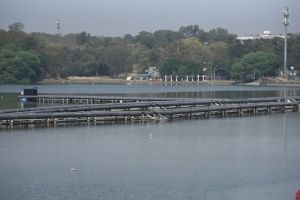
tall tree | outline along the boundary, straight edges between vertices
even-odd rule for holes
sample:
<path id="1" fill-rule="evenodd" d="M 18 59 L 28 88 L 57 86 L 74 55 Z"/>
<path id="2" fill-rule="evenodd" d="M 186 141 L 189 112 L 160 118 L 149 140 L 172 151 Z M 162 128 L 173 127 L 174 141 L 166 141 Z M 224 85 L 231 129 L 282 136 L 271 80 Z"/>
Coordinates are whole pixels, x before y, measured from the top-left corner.
<path id="1" fill-rule="evenodd" d="M 30 83 L 34 82 L 39 79 L 41 74 L 40 65 L 40 60 L 37 55 L 31 52 L 25 51 L 19 51 L 15 52 L 11 50 L 7 49 L 1 49 L 0 52 L 0 82 L 5 83 Z"/>
<path id="2" fill-rule="evenodd" d="M 14 32 L 23 32 L 25 28 L 24 24 L 21 22 L 16 22 L 8 26 L 9 31 Z"/>
<path id="3" fill-rule="evenodd" d="M 200 35 L 200 33 L 204 32 L 198 28 L 200 27 L 197 25 L 188 25 L 190 26 L 185 26 L 180 28 L 179 31 L 179 32 L 183 37 L 187 38 L 192 37 L 196 37 Z"/>
<path id="4" fill-rule="evenodd" d="M 278 74 L 279 72 L 279 67 L 277 62 L 278 58 L 277 57 L 274 53 L 271 53 L 260 51 L 256 52 L 252 52 L 245 55 L 239 60 L 237 60 L 233 67 L 234 71 L 238 71 L 239 72 L 242 79 L 246 81 L 250 81 L 264 76 L 274 76 Z"/>

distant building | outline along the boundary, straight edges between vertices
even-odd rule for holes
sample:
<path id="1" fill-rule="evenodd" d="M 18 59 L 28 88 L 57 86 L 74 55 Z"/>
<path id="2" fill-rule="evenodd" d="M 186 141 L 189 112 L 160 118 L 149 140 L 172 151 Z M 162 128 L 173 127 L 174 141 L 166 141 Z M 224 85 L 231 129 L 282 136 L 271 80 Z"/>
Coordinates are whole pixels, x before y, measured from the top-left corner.
<path id="1" fill-rule="evenodd" d="M 269 39 L 273 39 L 273 38 L 278 36 L 274 36 L 271 32 L 272 31 L 262 31 L 264 32 L 256 35 L 240 36 L 239 36 L 235 39 L 240 40 L 240 41 L 243 45 L 244 41 L 249 40 L 254 40 L 263 39 L 261 40 Z"/>
<path id="2" fill-rule="evenodd" d="M 264 31 L 263 33 L 259 34 L 260 39 L 273 39 L 274 37 L 272 33 L 270 32 L 272 31 Z"/>
<path id="3" fill-rule="evenodd" d="M 128 80 L 157 80 L 161 78 L 160 75 L 159 69 L 156 67 L 150 67 L 148 68 L 143 72 L 135 70 L 134 69 L 133 73 L 128 74 L 127 78 L 125 79 Z M 141 73 L 138 73 L 139 72 Z"/>
<path id="4" fill-rule="evenodd" d="M 148 78 L 153 79 L 159 79 L 160 77 L 160 73 L 158 68 L 156 67 L 149 67 L 149 68 L 145 70 L 145 74 L 147 74 Z"/>
<path id="5" fill-rule="evenodd" d="M 239 36 L 235 39 L 240 40 L 240 41 L 243 45 L 244 41 L 249 40 L 253 40 L 256 38 L 253 36 Z"/>

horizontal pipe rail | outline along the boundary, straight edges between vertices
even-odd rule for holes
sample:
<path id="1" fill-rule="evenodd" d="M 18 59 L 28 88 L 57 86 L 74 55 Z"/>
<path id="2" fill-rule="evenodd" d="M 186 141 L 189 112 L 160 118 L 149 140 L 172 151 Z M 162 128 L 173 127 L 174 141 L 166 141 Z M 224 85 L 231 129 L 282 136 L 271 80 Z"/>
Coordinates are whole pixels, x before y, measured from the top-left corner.
<path id="1" fill-rule="evenodd" d="M 166 100 L 156 99 L 156 101 L 147 101 L 152 99 L 147 99 L 137 98 L 141 101 L 137 102 L 114 103 L 100 104 L 67 105 L 61 106 L 42 107 L 36 108 L 18 109 L 14 109 L 4 110 L 0 111 L 0 114 L 12 113 L 17 112 L 73 112 L 84 111 L 101 110 L 124 109 L 131 109 L 136 108 L 140 109 L 157 106 L 157 107 L 184 106 L 198 106 L 209 105 L 238 104 L 253 103 L 276 102 L 300 102 L 300 97 L 296 96 L 297 97 L 285 97 L 287 98 L 279 97 L 258 98 L 244 99 L 178 99 Z M 117 97 L 118 101 L 123 97 Z M 114 98 L 112 97 L 104 97 L 107 98 Z"/>
<path id="2" fill-rule="evenodd" d="M 294 96 L 292 97 L 276 97 L 262 98 L 240 99 L 173 99 L 155 98 L 155 101 L 149 101 L 153 98 L 129 98 L 130 102 L 122 102 L 129 97 L 107 97 L 103 98 L 118 102 L 119 103 L 91 104 L 69 105 L 60 106 L 44 107 L 21 109 L 0 110 L 0 127 L 13 127 L 17 125 L 54 124 L 58 123 L 81 122 L 87 123 L 101 121 L 109 121 L 107 122 L 134 120 L 132 121 L 157 120 L 165 119 L 170 120 L 177 118 L 188 118 L 201 116 L 205 117 L 216 116 L 224 116 L 236 114 L 241 115 L 245 113 L 255 114 L 263 112 L 268 113 L 275 111 L 285 111 L 285 110 L 297 112 L 299 110 L 300 96 Z M 54 95 L 45 95 L 48 97 Z M 76 98 L 79 96 L 71 96 Z M 40 98 L 38 95 L 36 98 Z"/>
<path id="3" fill-rule="evenodd" d="M 240 110 L 247 109 L 270 108 L 280 107 L 284 109 L 286 107 L 296 110 L 296 106 L 298 109 L 298 103 L 264 103 L 260 104 L 252 104 L 232 105 L 210 106 L 206 107 L 192 108 L 188 108 L 184 109 L 184 108 L 168 110 L 161 110 L 152 111 L 150 110 L 144 111 L 138 110 L 140 111 L 106 111 L 84 112 L 70 112 L 48 113 L 13 113 L 4 115 L 0 115 L 0 120 L 6 120 L 27 119 L 38 119 L 59 118 L 63 118 L 86 117 L 103 117 L 126 116 L 130 116 L 151 115 L 156 114 L 165 115 L 180 114 L 191 113 L 208 112 L 223 111 Z"/>

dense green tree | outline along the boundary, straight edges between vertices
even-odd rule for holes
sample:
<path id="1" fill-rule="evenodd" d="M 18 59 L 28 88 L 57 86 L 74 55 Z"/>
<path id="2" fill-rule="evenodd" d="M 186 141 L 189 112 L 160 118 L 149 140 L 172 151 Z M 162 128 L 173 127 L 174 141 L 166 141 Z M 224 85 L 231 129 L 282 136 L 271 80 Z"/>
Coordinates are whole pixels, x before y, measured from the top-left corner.
<path id="1" fill-rule="evenodd" d="M 215 29 L 211 29 L 213 30 L 209 31 L 208 36 L 208 42 L 213 42 L 222 41 L 229 44 L 229 43 L 233 42 L 236 38 L 236 36 L 232 34 L 229 34 L 227 30 L 222 28 L 217 28 Z"/>
<path id="2" fill-rule="evenodd" d="M 39 48 L 39 42 L 34 36 L 30 35 L 29 35 L 25 37 L 21 45 L 24 48 L 22 49 L 29 50 L 34 50 Z"/>
<path id="3" fill-rule="evenodd" d="M 138 43 L 139 44 L 135 44 L 132 51 L 131 52 L 129 59 L 130 63 L 142 65 L 141 66 L 147 67 L 146 66 L 149 62 L 149 57 L 150 51 L 147 47 L 143 45 Z"/>
<path id="4" fill-rule="evenodd" d="M 194 76 L 203 74 L 203 65 L 194 62 L 181 60 L 177 59 L 168 59 L 170 60 L 166 60 L 161 67 L 161 74 L 164 75 L 169 75 L 185 77 L 187 75 L 194 75 Z"/>
<path id="5" fill-rule="evenodd" d="M 142 31 L 135 36 L 127 34 L 122 37 L 97 37 L 85 32 L 74 34 L 60 35 L 41 33 L 24 33 L 24 26 L 20 21 L 9 26 L 9 31 L 0 30 L 0 83 L 8 83 L 35 82 L 44 78 L 62 78 L 70 76 L 117 76 L 130 73 L 134 70 L 142 73 L 147 67 L 154 66 L 158 67 L 162 74 L 183 76 L 188 75 L 201 75 L 206 67 L 205 74 L 210 75 L 214 72 L 218 75 L 231 79 L 251 80 L 255 78 L 278 75 L 283 63 L 283 55 L 284 41 L 281 37 L 268 40 L 251 40 L 240 43 L 234 34 L 230 34 L 226 29 L 220 28 L 213 29 L 207 32 L 200 29 L 198 25 L 183 26 L 178 31 L 166 30 L 160 30 L 153 32 Z M 293 66 L 300 71 L 300 34 L 289 34 L 288 45 L 288 67 Z"/>
<path id="6" fill-rule="evenodd" d="M 165 51 L 166 50 L 162 47 L 158 47 L 151 49 L 151 50 L 149 54 L 149 64 L 152 66 L 161 66 L 161 65 L 166 58 Z"/>
<path id="7" fill-rule="evenodd" d="M 114 45 L 116 46 L 111 46 L 103 50 L 102 57 L 103 61 L 105 61 L 101 64 L 107 65 L 111 70 L 112 75 L 117 76 L 118 74 L 126 72 L 131 71 L 132 67 L 129 63 L 128 65 L 128 60 L 130 59 L 131 53 L 130 49 L 125 45 Z"/>
<path id="8" fill-rule="evenodd" d="M 293 66 L 295 69 L 299 71 L 300 69 L 300 35 L 291 38 L 289 42 L 288 61 L 288 65 L 289 67 Z"/>
<path id="9" fill-rule="evenodd" d="M 233 65 L 234 78 L 235 77 L 239 75 L 242 80 L 247 81 L 253 80 L 264 76 L 274 76 L 278 74 L 279 72 L 279 67 L 277 64 L 277 57 L 274 53 L 270 53 L 259 51 L 257 52 L 252 52 L 245 55 Z"/>
<path id="10" fill-rule="evenodd" d="M 133 42 L 134 40 L 134 36 L 133 36 L 130 34 L 125 34 L 123 37 L 124 40 L 128 42 Z"/>
<path id="11" fill-rule="evenodd" d="M 178 32 L 169 30 L 158 30 L 160 31 L 155 31 L 153 34 L 153 40 L 154 46 L 159 47 L 167 45 L 170 43 L 175 42 L 183 37 Z"/>
<path id="12" fill-rule="evenodd" d="M 23 51 L 19 51 L 15 52 L 11 50 L 7 49 L 1 49 L 0 52 L 0 82 L 3 83 L 29 83 L 34 82 L 40 78 L 39 75 L 41 74 L 40 67 L 40 60 L 37 55 L 31 52 Z"/>
<path id="13" fill-rule="evenodd" d="M 207 59 L 210 64 L 209 68 L 211 74 L 214 73 L 217 75 L 222 76 L 226 76 L 224 77 L 230 78 L 230 67 L 231 63 L 230 63 L 228 55 L 229 55 L 229 45 L 224 42 L 220 41 L 212 43 L 211 42 L 208 46 L 208 59 Z"/>
<path id="14" fill-rule="evenodd" d="M 140 43 L 146 46 L 146 47 L 151 49 L 153 47 L 154 43 L 154 38 L 152 33 L 144 31 L 142 31 L 135 37 L 135 41 Z"/>
<path id="15" fill-rule="evenodd" d="M 25 28 L 24 24 L 21 22 L 16 22 L 8 26 L 9 31 L 14 32 L 23 32 Z"/>
<path id="16" fill-rule="evenodd" d="M 180 28 L 179 31 L 179 32 L 183 37 L 187 38 L 192 37 L 196 37 L 200 35 L 200 33 L 204 32 L 198 28 L 200 27 L 197 25 L 188 25 L 190 26 L 185 26 Z"/>
<path id="17" fill-rule="evenodd" d="M 207 52 L 204 47 L 199 41 L 197 38 L 191 37 L 192 38 L 188 38 L 180 40 L 178 44 L 179 48 L 179 56 L 184 60 L 188 60 L 197 63 L 201 63 L 206 60 L 207 60 Z"/>
<path id="18" fill-rule="evenodd" d="M 76 42 L 78 45 L 82 45 L 86 43 L 90 40 L 91 36 L 90 34 L 85 32 L 81 32 L 81 33 L 76 35 Z"/>

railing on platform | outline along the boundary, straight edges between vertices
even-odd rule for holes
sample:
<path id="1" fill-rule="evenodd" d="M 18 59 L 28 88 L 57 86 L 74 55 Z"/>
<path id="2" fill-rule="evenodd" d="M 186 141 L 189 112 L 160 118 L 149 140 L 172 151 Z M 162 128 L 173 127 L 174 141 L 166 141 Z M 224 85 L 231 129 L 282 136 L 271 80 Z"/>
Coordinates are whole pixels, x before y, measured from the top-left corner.
<path id="1" fill-rule="evenodd" d="M 95 99 L 102 100 L 107 100 L 118 103 L 79 105 L 70 105 L 24 109 L 4 110 L 0 111 L 0 127 L 33 126 L 37 125 L 50 126 L 54 126 L 58 124 L 77 123 L 93 124 L 104 123 L 137 122 L 167 120 L 171 120 L 179 118 L 193 118 L 197 117 L 206 118 L 215 116 L 222 117 L 236 115 L 234 116 L 253 115 L 261 113 L 273 113 L 279 111 L 281 112 L 288 111 L 298 112 L 300 97 L 289 97 L 283 98 L 279 97 L 267 98 L 245 99 L 205 99 L 175 99 L 153 98 L 117 97 L 100 97 L 96 96 Z M 46 95 L 37 95 L 36 98 L 58 98 L 91 99 L 91 96 L 68 96 Z"/>

